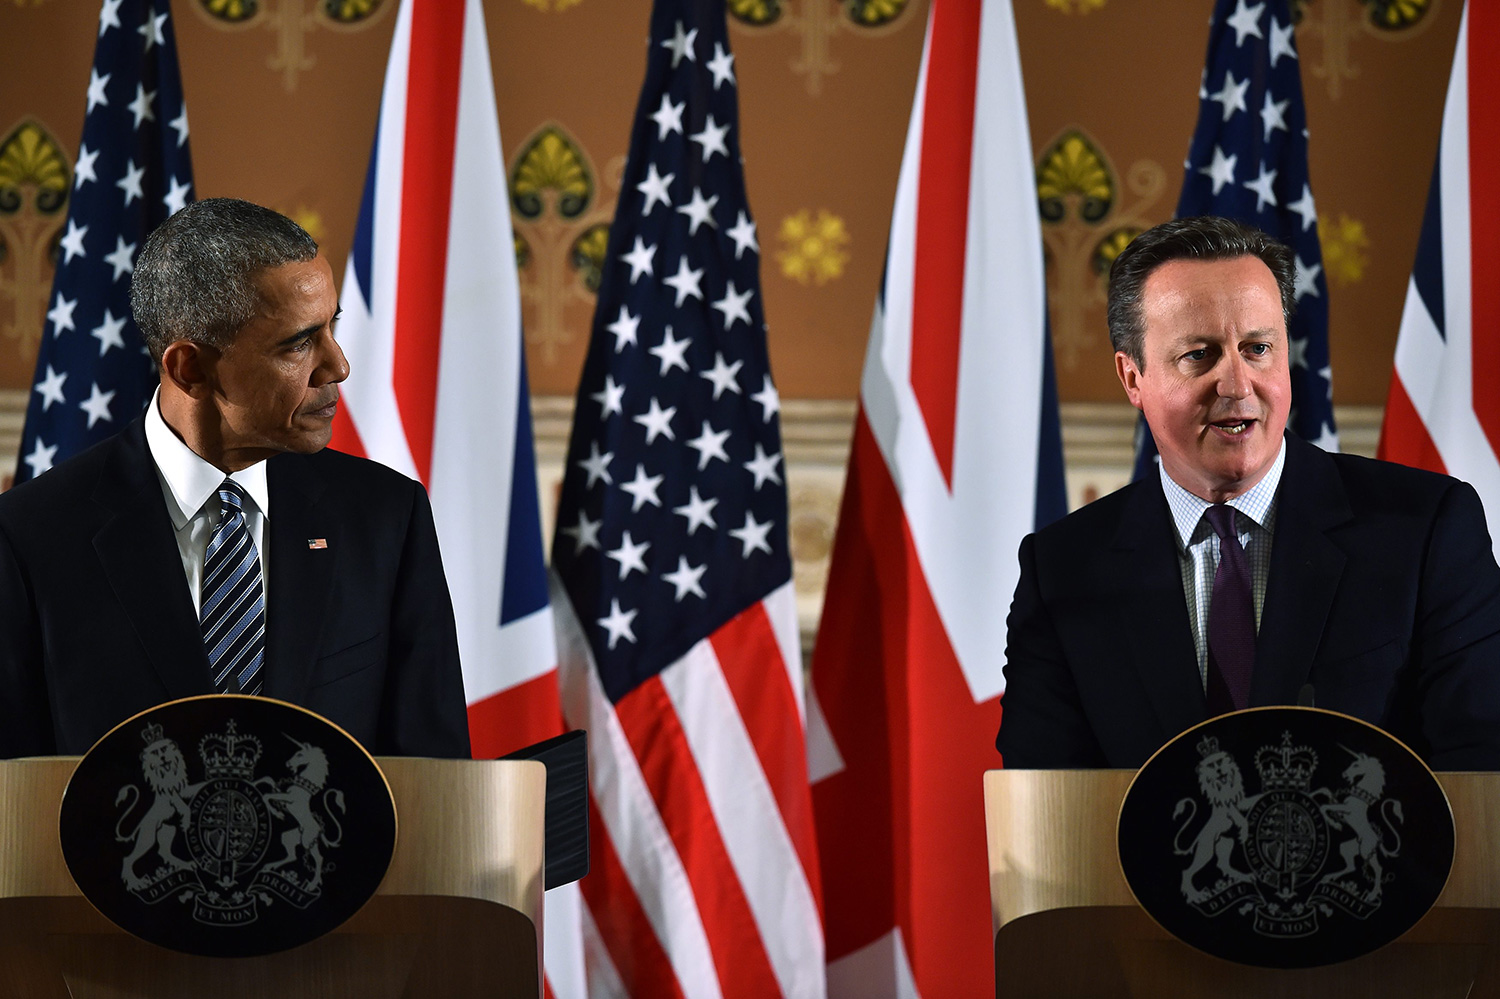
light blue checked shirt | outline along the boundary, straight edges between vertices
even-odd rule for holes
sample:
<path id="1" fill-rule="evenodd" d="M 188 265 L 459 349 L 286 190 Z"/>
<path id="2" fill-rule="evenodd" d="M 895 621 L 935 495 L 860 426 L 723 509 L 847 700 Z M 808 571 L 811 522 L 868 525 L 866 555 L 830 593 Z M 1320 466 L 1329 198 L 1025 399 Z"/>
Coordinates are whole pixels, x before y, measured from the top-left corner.
<path id="1" fill-rule="evenodd" d="M 1192 494 L 1171 479 L 1162 465 L 1158 463 L 1161 482 L 1173 519 L 1184 592 L 1195 646 L 1200 677 L 1206 688 L 1207 670 L 1207 628 L 1210 599 L 1220 556 L 1220 541 L 1213 529 L 1202 517 L 1212 504 Z M 1227 502 L 1236 512 L 1236 528 L 1251 571 L 1253 605 L 1257 631 L 1260 625 L 1268 577 L 1279 483 L 1283 471 L 1286 448 L 1284 440 L 1273 465 L 1261 481 L 1245 493 Z"/>

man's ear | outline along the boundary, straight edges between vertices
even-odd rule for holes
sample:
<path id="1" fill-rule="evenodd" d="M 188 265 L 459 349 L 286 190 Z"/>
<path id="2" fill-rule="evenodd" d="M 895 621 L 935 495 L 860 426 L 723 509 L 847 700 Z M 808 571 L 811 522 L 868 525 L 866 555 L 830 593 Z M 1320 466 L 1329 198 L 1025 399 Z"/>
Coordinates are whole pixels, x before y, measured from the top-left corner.
<path id="1" fill-rule="evenodd" d="M 162 378 L 173 385 L 182 393 L 194 398 L 205 398 L 209 391 L 209 382 L 216 354 L 212 348 L 186 340 L 175 340 L 164 350 L 160 363 Z"/>
<path id="2" fill-rule="evenodd" d="M 1138 409 L 1142 409 L 1139 381 L 1142 376 L 1138 365 L 1129 355 L 1122 351 L 1117 351 L 1114 356 L 1116 373 L 1123 387 L 1132 406 Z"/>

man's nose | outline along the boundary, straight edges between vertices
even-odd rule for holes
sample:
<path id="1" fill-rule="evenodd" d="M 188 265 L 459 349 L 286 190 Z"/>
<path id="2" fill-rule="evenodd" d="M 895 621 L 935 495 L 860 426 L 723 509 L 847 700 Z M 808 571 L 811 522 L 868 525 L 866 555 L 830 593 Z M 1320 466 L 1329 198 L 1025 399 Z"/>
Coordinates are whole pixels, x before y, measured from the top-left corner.
<path id="1" fill-rule="evenodd" d="M 350 373 L 350 367 L 341 347 L 331 333 L 325 333 L 326 340 L 323 349 L 323 355 L 316 372 L 321 375 L 320 384 L 337 383 L 344 381 Z"/>
<path id="2" fill-rule="evenodd" d="M 1227 398 L 1240 399 L 1247 398 L 1251 393 L 1251 384 L 1250 373 L 1245 359 L 1236 351 L 1227 351 L 1219 366 L 1218 391 L 1219 395 Z"/>

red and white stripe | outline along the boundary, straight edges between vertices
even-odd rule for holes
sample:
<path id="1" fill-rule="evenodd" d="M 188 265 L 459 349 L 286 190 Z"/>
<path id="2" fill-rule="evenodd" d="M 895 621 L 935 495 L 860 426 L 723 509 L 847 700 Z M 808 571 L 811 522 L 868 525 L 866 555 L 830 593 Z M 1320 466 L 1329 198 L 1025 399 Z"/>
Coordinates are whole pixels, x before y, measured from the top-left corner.
<path id="1" fill-rule="evenodd" d="M 1044 355 L 1045 294 L 1041 242 L 1017 42 L 1010 4 L 1001 0 L 934 0 L 896 197 L 883 296 L 874 316 L 843 506 L 813 668 L 810 742 L 827 917 L 831 997 L 981 996 L 993 990 L 981 774 L 1001 762 L 992 747 L 999 722 L 1006 612 L 1018 577 L 1018 543 L 1034 526 Z"/>
<path id="2" fill-rule="evenodd" d="M 1484 501 L 1492 523 L 1500 516 L 1500 321 L 1500 259 L 1492 227 L 1500 214 L 1500 63 L 1494 56 L 1500 44 L 1500 10 L 1492 4 L 1473 4 L 1466 9 L 1461 22 L 1444 113 L 1435 180 L 1440 191 L 1441 275 L 1441 331 L 1414 278 L 1410 283 L 1396 348 L 1394 370 L 1379 452 L 1382 458 L 1453 474 L 1473 484 Z"/>
<path id="3" fill-rule="evenodd" d="M 593 864 L 582 886 L 586 906 L 585 941 L 591 996 L 757 999 L 824 996 L 824 956 L 802 718 L 801 672 L 793 591 L 789 582 L 741 613 L 660 673 L 612 705 L 601 687 L 588 644 L 562 586 L 554 584 L 564 705 L 569 723 L 590 730 Z"/>
<path id="4" fill-rule="evenodd" d="M 334 447 L 372 458 L 423 482 L 429 490 L 454 607 L 475 756 L 491 757 L 562 732 L 552 615 L 547 607 L 500 626 L 519 403 L 525 392 L 521 355 L 521 312 L 506 181 L 489 56 L 480 1 L 406 0 L 400 8 L 384 85 L 375 151 L 368 298 L 356 278 L 353 254 L 342 290 L 339 338 L 351 366 L 335 428 Z M 585 996 L 575 886 L 548 893 L 545 943 L 548 989 L 561 997 Z"/>

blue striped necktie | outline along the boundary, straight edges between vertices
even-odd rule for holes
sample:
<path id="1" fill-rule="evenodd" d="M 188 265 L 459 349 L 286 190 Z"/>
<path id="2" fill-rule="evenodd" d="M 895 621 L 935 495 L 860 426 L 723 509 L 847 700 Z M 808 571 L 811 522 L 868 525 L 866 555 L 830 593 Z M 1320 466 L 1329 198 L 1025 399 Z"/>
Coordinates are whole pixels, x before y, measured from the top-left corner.
<path id="1" fill-rule="evenodd" d="M 204 561 L 201 595 L 200 623 L 216 692 L 258 694 L 261 688 L 265 646 L 265 606 L 259 555 L 244 516 L 242 486 L 227 477 L 217 491 L 221 504 L 220 522 L 210 539 Z"/>

